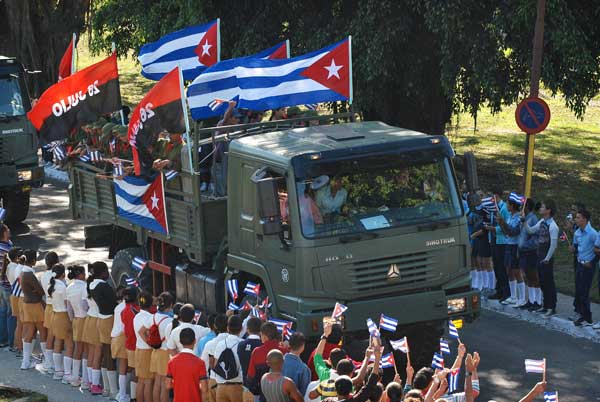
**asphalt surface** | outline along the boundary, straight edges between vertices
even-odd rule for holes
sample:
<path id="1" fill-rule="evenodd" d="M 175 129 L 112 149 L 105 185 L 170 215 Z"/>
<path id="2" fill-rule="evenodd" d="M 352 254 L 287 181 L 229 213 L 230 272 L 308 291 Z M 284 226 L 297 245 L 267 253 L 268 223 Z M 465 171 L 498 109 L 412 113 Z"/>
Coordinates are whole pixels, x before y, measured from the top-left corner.
<path id="1" fill-rule="evenodd" d="M 517 401 L 542 377 L 538 374 L 526 374 L 524 368 L 524 358 L 541 359 L 546 357 L 548 368 L 548 390 L 558 390 L 561 401 L 586 402 L 600 401 L 600 344 L 571 336 L 489 311 L 483 311 L 481 318 L 474 323 L 466 325 L 460 332 L 461 338 L 470 352 L 476 350 L 481 354 L 480 377 L 482 392 L 479 401 L 496 400 L 500 402 Z M 47 184 L 41 189 L 34 190 L 29 218 L 26 222 L 13 228 L 13 239 L 20 247 L 36 247 L 43 253 L 55 249 L 66 264 L 106 260 L 108 251 L 104 249 L 85 250 L 83 244 L 83 226 L 90 222 L 72 221 L 68 207 L 68 195 L 64 185 Z M 33 390 L 47 394 L 51 401 L 67 402 L 71 401 L 102 400 L 53 381 L 48 377 L 35 371 L 22 372 L 18 369 L 19 361 L 6 351 L 0 351 L 0 385 L 10 385 Z M 450 363 L 455 358 L 453 354 L 445 360 Z M 455 354 L 456 341 L 450 346 Z"/>

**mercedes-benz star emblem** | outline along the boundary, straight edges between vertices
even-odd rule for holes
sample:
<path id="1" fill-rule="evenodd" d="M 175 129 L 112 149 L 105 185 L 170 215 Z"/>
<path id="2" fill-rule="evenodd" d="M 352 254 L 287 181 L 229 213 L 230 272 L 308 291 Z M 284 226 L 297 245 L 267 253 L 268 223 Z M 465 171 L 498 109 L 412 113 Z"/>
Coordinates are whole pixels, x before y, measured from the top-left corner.
<path id="1" fill-rule="evenodd" d="M 390 280 L 399 280 L 400 278 L 400 271 L 397 265 L 395 264 L 391 264 L 387 273 L 387 279 Z"/>

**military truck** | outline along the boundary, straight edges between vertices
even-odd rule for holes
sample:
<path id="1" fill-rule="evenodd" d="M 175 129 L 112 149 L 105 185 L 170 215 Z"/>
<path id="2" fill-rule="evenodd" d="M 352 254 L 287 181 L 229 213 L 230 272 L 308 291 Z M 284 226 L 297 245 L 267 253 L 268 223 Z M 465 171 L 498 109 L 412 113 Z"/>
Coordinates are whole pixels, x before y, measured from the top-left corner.
<path id="1" fill-rule="evenodd" d="M 192 151 L 192 164 L 183 167 L 181 188 L 166 188 L 166 205 L 169 235 L 151 232 L 120 218 L 115 208 L 113 182 L 95 177 L 98 170 L 87 164 L 76 163 L 71 172 L 70 193 L 74 218 L 97 219 L 101 225 L 86 227 L 87 246 L 109 245 L 113 259 L 112 276 L 116 284 L 137 274 L 130 264 L 137 255 L 149 261 L 141 276 L 143 284 L 155 293 L 171 288 L 178 298 L 192 303 L 206 312 L 223 312 L 230 301 L 226 288 L 226 279 L 238 278 L 240 294 L 248 281 L 260 284 L 261 298 L 272 300 L 269 315 L 294 322 L 294 328 L 314 338 L 321 334 L 323 317 L 330 315 L 336 301 L 349 307 L 341 322 L 348 337 L 363 339 L 368 337 L 366 320 L 369 316 L 378 323 L 381 312 L 400 321 L 396 333 L 382 333 L 394 339 L 409 335 L 413 361 L 429 362 L 449 319 L 474 319 L 480 312 L 479 294 L 471 290 L 468 265 L 469 241 L 464 213 L 452 161 L 455 154 L 445 136 L 432 136 L 371 121 L 351 122 L 348 114 L 223 127 L 194 129 L 191 149 L 195 151 L 213 141 L 227 141 L 227 197 L 219 197 L 201 191 L 197 170 L 199 154 Z M 182 151 L 183 162 L 189 160 L 187 148 Z M 254 296 L 243 296 L 254 305 Z"/>
<path id="2" fill-rule="evenodd" d="M 33 187 L 38 187 L 43 184 L 44 174 L 43 167 L 39 166 L 39 160 L 37 154 L 38 144 L 36 131 L 25 115 L 31 108 L 30 98 L 24 77 L 25 72 L 22 65 L 15 59 L 0 56 L 0 196 L 3 208 L 7 211 L 5 220 L 9 223 L 17 223 L 25 220 L 29 210 L 30 192 Z"/>

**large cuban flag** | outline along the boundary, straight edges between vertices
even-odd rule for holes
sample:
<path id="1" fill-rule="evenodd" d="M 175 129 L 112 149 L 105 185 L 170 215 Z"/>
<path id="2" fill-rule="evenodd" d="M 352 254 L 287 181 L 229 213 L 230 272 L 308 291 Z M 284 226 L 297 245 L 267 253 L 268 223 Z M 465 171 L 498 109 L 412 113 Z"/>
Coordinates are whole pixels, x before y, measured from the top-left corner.
<path id="1" fill-rule="evenodd" d="M 245 60 L 252 58 L 268 60 L 285 59 L 289 59 L 289 41 L 287 40 L 254 55 L 221 61 L 206 70 L 201 74 L 188 86 L 187 97 L 193 120 L 199 120 L 222 115 L 228 106 L 224 102 L 221 107 L 211 107 L 215 100 L 237 100 L 240 90 L 236 74 L 236 67 L 243 64 Z"/>
<path id="2" fill-rule="evenodd" d="M 158 233 L 168 234 L 168 229 L 165 204 L 163 177 L 162 173 L 155 176 L 156 177 L 149 180 L 143 176 L 125 176 L 122 180 L 118 179 L 114 179 L 114 184 L 116 203 L 119 216 L 135 224 Z"/>
<path id="3" fill-rule="evenodd" d="M 149 79 L 157 81 L 178 66 L 182 69 L 184 79 L 190 81 L 195 78 L 208 67 L 213 65 L 220 60 L 220 20 L 218 19 L 209 23 L 190 27 L 165 35 L 155 42 L 145 44 L 140 50 L 138 58 L 142 66 L 142 75 Z"/>

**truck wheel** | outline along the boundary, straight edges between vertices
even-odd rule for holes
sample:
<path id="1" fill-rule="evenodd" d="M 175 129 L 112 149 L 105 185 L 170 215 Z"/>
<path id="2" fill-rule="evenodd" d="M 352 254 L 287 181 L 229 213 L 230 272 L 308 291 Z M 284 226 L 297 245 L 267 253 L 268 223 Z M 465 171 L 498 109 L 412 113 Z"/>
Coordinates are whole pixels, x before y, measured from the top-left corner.
<path id="1" fill-rule="evenodd" d="M 440 343 L 440 338 L 443 336 L 445 327 L 448 321 L 444 321 L 440 322 L 436 322 L 417 324 L 411 327 L 407 333 L 410 349 L 411 365 L 417 370 L 422 367 L 429 367 L 431 364 L 434 352 L 439 351 Z"/>
<path id="2" fill-rule="evenodd" d="M 30 192 L 21 192 L 19 193 L 12 193 L 3 195 L 3 207 L 7 210 L 6 219 L 5 219 L 8 224 L 12 224 L 19 223 L 23 222 L 27 217 L 29 209 L 30 203 Z"/>
<path id="3" fill-rule="evenodd" d="M 143 255 L 142 249 L 138 247 L 120 249 L 115 255 L 113 260 L 111 272 L 111 276 L 116 286 L 122 285 L 126 285 L 125 279 L 128 277 L 134 278 L 139 274 L 131 266 L 134 257 Z"/>

